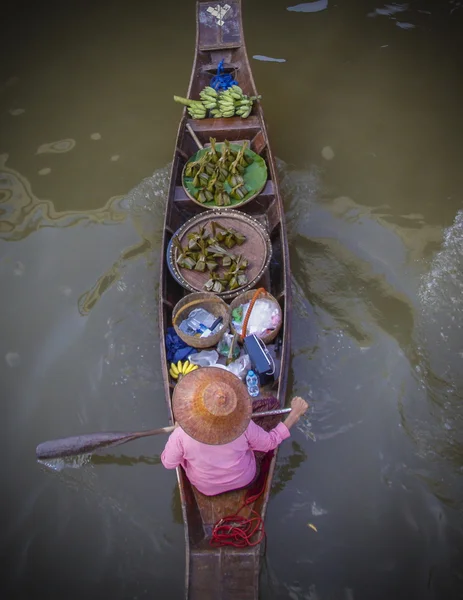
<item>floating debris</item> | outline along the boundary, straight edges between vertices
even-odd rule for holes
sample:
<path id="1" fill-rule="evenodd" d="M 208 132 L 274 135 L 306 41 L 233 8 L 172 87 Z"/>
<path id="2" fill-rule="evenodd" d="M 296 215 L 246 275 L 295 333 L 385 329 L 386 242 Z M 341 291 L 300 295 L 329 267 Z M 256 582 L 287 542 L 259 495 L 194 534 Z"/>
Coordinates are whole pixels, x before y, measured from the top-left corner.
<path id="1" fill-rule="evenodd" d="M 391 17 L 396 14 L 406 11 L 409 7 L 408 3 L 401 4 L 397 3 L 393 4 L 385 4 L 383 8 L 377 8 L 366 16 L 373 17 L 378 15 L 383 16 L 387 16 Z"/>
<path id="2" fill-rule="evenodd" d="M 100 133 L 96 132 L 90 135 L 90 138 L 93 140 L 100 140 L 102 137 Z"/>
<path id="3" fill-rule="evenodd" d="M 254 59 L 266 62 L 280 62 L 278 63 L 286 62 L 286 59 L 280 58 L 274 58 L 263 55 L 254 55 L 253 57 Z"/>
<path id="4" fill-rule="evenodd" d="M 397 26 L 405 30 L 411 29 L 415 28 L 415 25 L 410 23 L 396 21 L 396 26 Z"/>
<path id="5" fill-rule="evenodd" d="M 12 116 L 18 116 L 24 113 L 25 113 L 25 109 L 21 108 L 17 108 L 15 109 L 10 109 L 9 112 Z"/>
<path id="6" fill-rule="evenodd" d="M 68 152 L 74 148 L 76 144 L 76 140 L 69 138 L 65 139 L 40 145 L 35 154 L 56 153 L 63 153 Z"/>
<path id="7" fill-rule="evenodd" d="M 333 150 L 330 146 L 326 146 L 322 149 L 321 153 L 323 158 L 327 160 L 332 160 L 335 156 L 335 154 Z"/>
<path id="8" fill-rule="evenodd" d="M 317 0 L 317 1 L 306 3 L 299 4 L 294 6 L 288 7 L 287 8 L 288 11 L 301 12 L 313 13 L 318 12 L 324 10 L 328 7 L 328 0 Z"/>
<path id="9" fill-rule="evenodd" d="M 316 526 L 311 523 L 308 523 L 307 526 L 312 529 L 316 532 L 318 532 L 317 528 L 316 527 Z"/>
<path id="10" fill-rule="evenodd" d="M 38 171 L 38 174 L 42 176 L 47 175 L 50 173 L 51 173 L 51 168 L 47 167 Z"/>
<path id="11" fill-rule="evenodd" d="M 112 156 L 111 156 L 110 160 L 114 162 L 118 161 L 120 159 L 120 155 L 114 155 Z"/>

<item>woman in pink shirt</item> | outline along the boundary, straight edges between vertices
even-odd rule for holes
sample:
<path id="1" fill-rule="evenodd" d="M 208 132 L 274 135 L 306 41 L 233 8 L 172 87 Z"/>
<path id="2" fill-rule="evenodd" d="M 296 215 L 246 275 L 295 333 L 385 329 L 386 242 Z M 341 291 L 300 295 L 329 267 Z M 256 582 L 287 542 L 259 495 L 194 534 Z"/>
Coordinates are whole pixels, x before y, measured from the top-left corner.
<path id="1" fill-rule="evenodd" d="M 253 451 L 267 452 L 277 447 L 282 441 L 290 436 L 289 430 L 307 410 L 308 404 L 300 397 L 293 398 L 291 405 L 291 412 L 284 422 L 280 422 L 275 428 L 268 432 L 260 427 L 251 420 L 252 404 L 245 385 L 238 377 L 222 369 L 210 367 L 193 371 L 185 376 L 176 386 L 173 396 L 173 410 L 176 423 L 176 428 L 169 437 L 161 457 L 163 465 L 170 470 L 182 465 L 191 483 L 202 493 L 209 496 L 244 487 L 253 482 L 256 476 L 256 459 Z"/>

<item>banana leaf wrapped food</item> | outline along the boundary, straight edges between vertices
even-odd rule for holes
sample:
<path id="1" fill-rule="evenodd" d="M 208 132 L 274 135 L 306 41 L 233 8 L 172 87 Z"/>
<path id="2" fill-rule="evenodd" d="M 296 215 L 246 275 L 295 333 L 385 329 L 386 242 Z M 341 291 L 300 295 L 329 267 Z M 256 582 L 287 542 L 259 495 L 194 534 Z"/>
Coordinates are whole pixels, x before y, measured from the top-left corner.
<path id="1" fill-rule="evenodd" d="M 233 201 L 242 201 L 252 190 L 245 185 L 244 174 L 247 167 L 254 162 L 252 158 L 246 155 L 246 150 L 249 142 L 245 141 L 240 149 L 236 150 L 231 147 L 230 141 L 225 140 L 218 151 L 215 138 L 210 137 L 210 147 L 205 152 L 200 159 L 187 163 L 184 176 L 192 178 L 192 184 L 195 189 L 194 194 L 195 199 L 202 204 L 212 202 L 219 206 L 230 206 Z M 224 190 L 224 184 L 231 187 Z"/>
<path id="2" fill-rule="evenodd" d="M 204 286 L 205 290 L 220 293 L 226 290 L 233 290 L 245 285 L 248 281 L 245 271 L 248 266 L 248 260 L 241 255 L 237 255 L 229 250 L 234 247 L 242 245 L 246 240 L 246 236 L 232 228 L 225 227 L 216 221 L 210 221 L 210 232 L 203 226 L 199 227 L 198 231 L 187 233 L 187 246 L 183 248 L 177 236 L 171 239 L 177 251 L 176 262 L 178 267 L 203 273 L 209 273 L 209 277 Z M 224 269 L 222 276 L 218 271 L 220 267 Z"/>
<path id="3" fill-rule="evenodd" d="M 171 240 L 178 250 L 178 255 L 176 259 L 176 262 L 179 267 L 184 268 L 191 270 L 196 266 L 196 260 L 191 256 L 191 252 L 187 248 L 183 248 L 177 236 L 176 236 Z"/>

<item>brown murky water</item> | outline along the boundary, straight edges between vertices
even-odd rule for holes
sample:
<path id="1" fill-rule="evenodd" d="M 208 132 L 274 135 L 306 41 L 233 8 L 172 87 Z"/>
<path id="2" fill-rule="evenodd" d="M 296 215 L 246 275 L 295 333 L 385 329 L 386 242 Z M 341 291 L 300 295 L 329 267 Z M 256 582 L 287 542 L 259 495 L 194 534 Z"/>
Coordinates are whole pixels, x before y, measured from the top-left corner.
<path id="1" fill-rule="evenodd" d="M 263 600 L 459 599 L 463 597 L 462 449 L 463 173 L 461 166 L 462 115 L 460 30 L 463 12 L 459 2 L 390 4 L 363 1 L 296 3 L 244 1 L 245 34 L 255 79 L 263 100 L 273 147 L 279 159 L 290 234 L 294 300 L 291 392 L 311 398 L 312 411 L 281 451 L 267 522 L 268 548 L 262 576 Z M 164 440 L 157 438 L 132 443 L 101 456 L 48 466 L 35 463 L 34 446 L 45 439 L 87 431 L 139 429 L 168 423 L 158 368 L 157 293 L 159 250 L 166 183 L 180 112 L 171 95 L 186 93 L 194 46 L 194 3 L 47 3 L 25 11 L 18 5 L 5 10 L 0 41 L 0 261 L 1 301 L 0 372 L 2 407 L 2 597 L 10 599 L 182 598 L 184 562 L 183 531 L 174 474 L 158 464 Z"/>

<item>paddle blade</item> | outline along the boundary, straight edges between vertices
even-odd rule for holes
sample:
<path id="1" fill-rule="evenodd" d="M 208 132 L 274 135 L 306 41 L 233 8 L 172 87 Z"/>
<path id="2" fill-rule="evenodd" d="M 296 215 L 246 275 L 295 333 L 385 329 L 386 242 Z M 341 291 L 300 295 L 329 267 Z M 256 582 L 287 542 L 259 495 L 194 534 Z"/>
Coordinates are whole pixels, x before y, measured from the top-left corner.
<path id="1" fill-rule="evenodd" d="M 108 433 L 85 434 L 77 436 L 47 441 L 38 445 L 36 449 L 36 455 L 38 459 L 43 459 L 60 458 L 93 452 L 101 448 L 122 444 L 140 436 L 135 433 L 106 432 Z"/>

